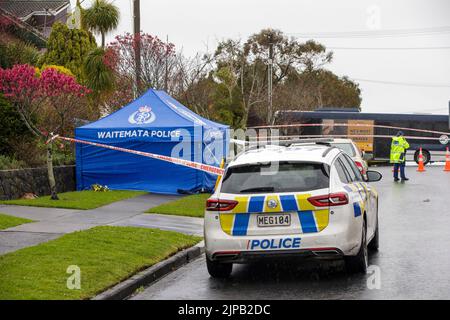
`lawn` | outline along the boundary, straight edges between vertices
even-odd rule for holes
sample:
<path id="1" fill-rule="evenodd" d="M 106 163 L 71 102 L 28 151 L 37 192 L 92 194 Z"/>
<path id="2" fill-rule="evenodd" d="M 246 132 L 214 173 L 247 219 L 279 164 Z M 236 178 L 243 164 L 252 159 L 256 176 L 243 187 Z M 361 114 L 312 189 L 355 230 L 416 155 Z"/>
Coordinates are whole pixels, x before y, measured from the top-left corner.
<path id="1" fill-rule="evenodd" d="M 196 194 L 181 198 L 181 199 L 166 203 L 152 208 L 146 211 L 148 213 L 152 213 L 174 215 L 186 216 L 197 217 L 203 217 L 204 213 L 206 200 L 212 195 L 208 194 Z"/>
<path id="2" fill-rule="evenodd" d="M 0 230 L 2 230 L 16 226 L 27 223 L 33 222 L 32 220 L 21 218 L 16 217 L 3 214 L 0 213 Z"/>
<path id="3" fill-rule="evenodd" d="M 201 238 L 168 231 L 143 228 L 102 226 L 87 230 L 68 234 L 54 240 L 32 247 L 26 248 L 0 256 L 0 300 L 15 299 L 88 299 L 136 273 L 168 257 L 185 248 L 195 245 Z M 74 274 L 67 272 L 69 266 L 76 266 L 80 268 L 80 289 L 68 289 L 67 284 L 77 283 L 67 279 Z"/>
<path id="4" fill-rule="evenodd" d="M 129 191 L 119 191 L 113 190 L 105 192 L 96 192 L 88 190 L 90 191 L 69 192 L 57 194 L 60 200 L 51 200 L 49 196 L 40 197 L 36 199 L 24 199 L 0 201 L 0 204 L 45 207 L 49 207 L 73 209 L 78 209 L 83 210 L 92 209 L 112 203 L 121 200 L 122 200 L 144 194 L 147 192 Z"/>

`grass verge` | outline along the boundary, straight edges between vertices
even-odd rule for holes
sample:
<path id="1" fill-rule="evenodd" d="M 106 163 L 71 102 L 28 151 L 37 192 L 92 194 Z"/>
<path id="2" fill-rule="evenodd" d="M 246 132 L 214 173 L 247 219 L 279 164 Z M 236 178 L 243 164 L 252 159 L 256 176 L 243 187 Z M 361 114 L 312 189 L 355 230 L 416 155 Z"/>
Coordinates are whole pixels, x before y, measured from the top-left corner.
<path id="1" fill-rule="evenodd" d="M 173 201 L 154 207 L 146 211 L 146 213 L 152 213 L 174 215 L 186 216 L 195 217 L 204 217 L 205 204 L 206 200 L 212 195 L 208 194 L 196 194 L 194 195 L 187 196 L 177 200 Z"/>
<path id="2" fill-rule="evenodd" d="M 163 260 L 185 248 L 195 245 L 201 238 L 168 231 L 143 228 L 102 226 L 87 230 L 64 235 L 60 238 L 32 247 L 26 248 L 0 256 L 0 300 L 15 299 L 86 299 L 94 296 L 131 276 L 136 273 Z M 72 283 L 74 273 L 67 273 L 69 266 L 76 266 L 80 268 L 80 289 L 68 289 L 67 282 Z"/>
<path id="3" fill-rule="evenodd" d="M 119 191 L 113 190 L 105 192 L 96 192 L 88 190 L 90 191 L 78 191 L 62 193 L 58 194 L 59 200 L 51 200 L 49 196 L 40 197 L 35 199 L 21 199 L 0 201 L 0 204 L 29 206 L 42 207 L 48 207 L 85 210 L 92 209 L 118 201 L 134 197 L 140 195 L 144 194 L 147 192 L 131 191 Z"/>
<path id="4" fill-rule="evenodd" d="M 33 222 L 32 220 L 21 218 L 3 214 L 0 213 L 0 230 L 2 230 L 13 227 L 23 224 Z"/>

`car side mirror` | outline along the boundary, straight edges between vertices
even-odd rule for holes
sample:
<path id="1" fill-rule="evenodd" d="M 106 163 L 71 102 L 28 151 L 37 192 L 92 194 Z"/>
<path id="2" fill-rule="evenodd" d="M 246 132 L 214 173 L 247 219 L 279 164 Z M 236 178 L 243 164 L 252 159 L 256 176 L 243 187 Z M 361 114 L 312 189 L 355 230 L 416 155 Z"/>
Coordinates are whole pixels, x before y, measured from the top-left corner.
<path id="1" fill-rule="evenodd" d="M 380 172 L 376 171 L 370 171 L 370 170 L 366 172 L 367 179 L 365 180 L 368 182 L 376 182 L 381 180 L 382 178 L 382 174 Z"/>

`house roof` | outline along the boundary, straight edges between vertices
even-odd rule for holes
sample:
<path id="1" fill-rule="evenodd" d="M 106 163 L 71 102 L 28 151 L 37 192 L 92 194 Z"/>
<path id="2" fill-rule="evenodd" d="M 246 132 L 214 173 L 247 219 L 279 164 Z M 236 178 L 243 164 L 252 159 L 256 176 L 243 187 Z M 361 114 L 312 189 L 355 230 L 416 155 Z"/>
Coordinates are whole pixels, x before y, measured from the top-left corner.
<path id="1" fill-rule="evenodd" d="M 31 15 L 36 14 L 45 14 L 46 9 L 50 11 L 53 14 L 57 12 L 70 6 L 70 0 L 11 0 L 0 0 L 0 8 L 22 20 L 28 19 Z"/>

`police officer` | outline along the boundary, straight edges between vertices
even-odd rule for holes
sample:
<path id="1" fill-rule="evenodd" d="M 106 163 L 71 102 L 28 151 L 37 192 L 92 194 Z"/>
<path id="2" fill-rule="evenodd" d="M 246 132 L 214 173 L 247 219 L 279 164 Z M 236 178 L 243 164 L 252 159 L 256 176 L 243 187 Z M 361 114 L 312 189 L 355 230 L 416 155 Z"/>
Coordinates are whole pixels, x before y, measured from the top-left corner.
<path id="1" fill-rule="evenodd" d="M 406 151 L 409 147 L 409 144 L 403 136 L 403 132 L 399 131 L 396 136 L 392 138 L 390 160 L 390 162 L 394 164 L 394 181 L 399 181 L 398 174 L 399 168 L 400 170 L 401 181 L 408 181 L 409 179 L 405 177 L 405 165 Z"/>

